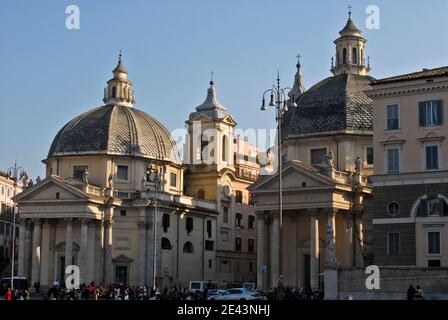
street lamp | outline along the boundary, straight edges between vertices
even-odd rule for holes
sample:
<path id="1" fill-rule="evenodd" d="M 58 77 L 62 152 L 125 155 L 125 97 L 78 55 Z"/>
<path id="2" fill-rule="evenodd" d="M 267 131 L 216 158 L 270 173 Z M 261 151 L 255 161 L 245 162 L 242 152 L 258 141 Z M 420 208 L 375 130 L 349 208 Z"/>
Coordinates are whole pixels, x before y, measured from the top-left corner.
<path id="1" fill-rule="evenodd" d="M 7 175 L 14 181 L 14 198 L 17 193 L 17 182 L 20 178 L 24 181 L 24 185 L 28 177 L 27 174 L 23 168 L 17 166 L 17 162 L 15 160 L 14 167 L 10 167 L 7 171 Z M 14 199 L 13 216 L 13 224 L 12 241 L 11 264 L 11 291 L 15 290 L 14 289 L 14 284 L 13 280 L 14 276 L 15 250 L 15 246 L 16 214 L 16 207 Z"/>
<path id="2" fill-rule="evenodd" d="M 279 73 L 277 73 L 276 85 L 273 85 L 272 88 L 266 90 L 263 94 L 261 110 L 266 111 L 267 110 L 265 97 L 266 93 L 270 93 L 270 98 L 269 107 L 276 107 L 277 135 L 277 142 L 278 146 L 277 157 L 279 177 L 279 193 L 278 197 L 279 205 L 279 276 L 279 280 L 283 278 L 282 253 L 282 234 L 283 214 L 282 185 L 282 140 L 281 136 L 282 128 L 282 118 L 284 113 L 288 111 L 288 104 L 291 107 L 297 107 L 292 89 L 288 87 L 284 88 L 280 88 L 280 82 Z M 290 94 L 291 99 L 288 102 L 287 95 Z"/>
<path id="3" fill-rule="evenodd" d="M 154 209 L 153 234 L 154 238 L 153 240 L 154 244 L 153 255 L 153 290 L 155 291 L 157 287 L 157 275 L 156 277 L 157 265 L 156 261 L 157 253 L 157 213 L 158 215 L 157 208 L 157 202 L 158 190 L 161 180 L 160 174 L 151 166 L 147 170 L 147 180 L 152 183 L 154 183 L 155 191 Z"/>

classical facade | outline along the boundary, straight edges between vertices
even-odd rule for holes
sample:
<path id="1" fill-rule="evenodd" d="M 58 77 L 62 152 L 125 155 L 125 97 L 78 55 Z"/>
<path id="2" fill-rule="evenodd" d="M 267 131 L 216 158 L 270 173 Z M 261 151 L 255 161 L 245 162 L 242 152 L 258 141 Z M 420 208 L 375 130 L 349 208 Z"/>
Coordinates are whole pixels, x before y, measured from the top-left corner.
<path id="1" fill-rule="evenodd" d="M 57 279 L 61 282 L 65 277 L 66 266 L 79 265 L 81 282 L 112 283 L 163 287 L 177 285 L 187 286 L 190 280 L 215 280 L 215 250 L 217 223 L 217 212 L 215 203 L 202 199 L 196 199 L 184 195 L 183 188 L 184 167 L 180 159 L 176 144 L 167 130 L 160 122 L 135 107 L 133 86 L 120 58 L 104 93 L 104 105 L 88 111 L 70 121 L 58 132 L 44 161 L 46 168 L 46 178 L 17 196 L 22 221 L 20 243 L 19 266 L 19 274 L 29 277 L 31 284 L 39 282 L 42 287 L 50 285 Z"/>
<path id="2" fill-rule="evenodd" d="M 216 281 L 232 283 L 255 282 L 256 276 L 256 236 L 255 211 L 248 188 L 257 179 L 259 172 L 259 166 L 257 162 L 258 149 L 247 141 L 235 136 L 234 131 L 236 123 L 226 107 L 218 101 L 213 81 L 211 81 L 205 101 L 191 114 L 186 122 L 188 129 L 188 135 L 185 154 L 188 167 L 185 177 L 185 194 L 216 203 L 219 214 L 217 221 L 216 264 Z"/>
<path id="3" fill-rule="evenodd" d="M 328 269 L 343 266 L 360 266 L 370 259 L 371 251 L 368 235 L 369 220 L 364 211 L 365 200 L 371 196 L 371 189 L 368 185 L 368 176 L 373 173 L 372 124 L 372 101 L 365 93 L 373 79 L 368 74 L 370 67 L 365 58 L 365 40 L 361 35 L 361 31 L 355 26 L 350 14 L 346 24 L 335 41 L 336 55 L 331 68 L 333 75 L 321 81 L 305 91 L 299 62 L 293 90 L 296 107 L 291 104 L 287 112 L 283 114 L 282 147 L 283 210 L 280 218 L 278 195 L 279 173 L 264 176 L 251 187 L 256 205 L 258 232 L 258 253 L 257 279 L 259 288 L 275 287 L 280 284 L 307 289 L 322 289 Z"/>
<path id="4" fill-rule="evenodd" d="M 374 112 L 374 139 L 375 173 L 373 177 L 374 198 L 368 210 L 373 212 L 374 236 L 374 256 L 375 264 L 393 266 L 448 267 L 448 149 L 445 140 L 448 134 L 448 125 L 446 119 L 448 100 L 448 66 L 382 79 L 374 82 L 368 94 L 373 100 Z"/>
<path id="5" fill-rule="evenodd" d="M 21 192 L 23 187 L 22 183 L 14 179 L 10 178 L 8 174 L 0 171 L 0 275 L 5 274 L 11 275 L 11 264 L 12 260 L 11 257 L 13 233 L 13 224 L 14 214 L 17 210 L 13 198 L 16 194 Z M 18 218 L 16 222 L 15 243 L 15 266 L 17 263 L 18 252 L 20 248 L 18 247 L 19 229 Z"/>

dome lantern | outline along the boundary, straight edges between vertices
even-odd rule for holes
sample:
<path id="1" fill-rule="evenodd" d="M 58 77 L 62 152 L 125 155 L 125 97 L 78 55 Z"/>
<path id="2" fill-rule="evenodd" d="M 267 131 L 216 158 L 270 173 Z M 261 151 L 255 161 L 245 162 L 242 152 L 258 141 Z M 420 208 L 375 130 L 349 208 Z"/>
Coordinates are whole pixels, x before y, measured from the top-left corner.
<path id="1" fill-rule="evenodd" d="M 113 78 L 107 82 L 107 87 L 104 91 L 104 97 L 103 102 L 107 105 L 115 105 L 120 106 L 133 107 L 134 103 L 135 103 L 133 86 L 132 82 L 128 80 L 128 73 L 124 65 L 122 59 L 122 55 L 120 51 L 117 67 L 113 71 Z"/>

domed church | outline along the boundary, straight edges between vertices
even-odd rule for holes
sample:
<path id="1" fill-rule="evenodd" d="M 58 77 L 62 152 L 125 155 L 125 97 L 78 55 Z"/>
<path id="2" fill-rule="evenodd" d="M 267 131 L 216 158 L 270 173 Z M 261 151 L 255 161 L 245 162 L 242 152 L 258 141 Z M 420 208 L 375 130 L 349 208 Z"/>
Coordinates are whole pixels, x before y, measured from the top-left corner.
<path id="1" fill-rule="evenodd" d="M 348 20 L 335 41 L 336 55 L 332 58 L 331 71 L 333 75 L 305 90 L 299 61 L 290 99 L 294 97 L 296 103 L 289 106 L 282 119 L 283 205 L 281 220 L 278 200 L 279 184 L 279 173 L 262 177 L 251 188 L 256 204 L 258 227 L 257 276 L 258 288 L 276 287 L 280 280 L 285 285 L 311 290 L 323 290 L 325 283 L 323 275 L 330 268 L 361 266 L 369 261 L 371 254 L 367 232 L 369 220 L 364 211 L 365 200 L 371 196 L 371 188 L 367 185 L 369 175 L 373 174 L 372 101 L 365 93 L 373 79 L 369 76 L 370 64 L 365 53 L 366 40 L 361 35 L 361 31 L 355 25 L 349 12 Z"/>
<path id="2" fill-rule="evenodd" d="M 43 161 L 46 166 L 46 178 L 16 197 L 22 218 L 20 243 L 19 266 L 18 273 L 30 279 L 31 286 L 38 281 L 42 288 L 52 285 L 55 280 L 64 281 L 67 266 L 74 265 L 79 267 L 81 283 L 109 284 L 114 283 L 154 287 L 176 286 L 187 286 L 189 280 L 213 280 L 214 273 L 210 266 L 215 264 L 214 246 L 204 247 L 204 241 L 215 242 L 217 212 L 215 203 L 186 196 L 183 192 L 183 176 L 184 170 L 176 144 L 167 129 L 157 120 L 135 107 L 133 85 L 120 55 L 118 62 L 104 92 L 104 105 L 87 111 L 65 124 L 53 140 L 47 158 Z"/>

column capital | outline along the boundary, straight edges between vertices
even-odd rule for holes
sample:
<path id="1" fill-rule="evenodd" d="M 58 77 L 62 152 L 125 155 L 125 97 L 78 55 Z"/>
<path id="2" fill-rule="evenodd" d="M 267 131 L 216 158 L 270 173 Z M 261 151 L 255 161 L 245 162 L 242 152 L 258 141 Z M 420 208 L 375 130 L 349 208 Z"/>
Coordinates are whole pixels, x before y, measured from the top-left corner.
<path id="1" fill-rule="evenodd" d="M 326 209 L 326 214 L 327 212 L 328 217 L 333 217 L 331 216 L 337 215 L 337 214 L 339 210 L 339 209 L 332 207 Z"/>
<path id="2" fill-rule="evenodd" d="M 318 218 L 320 214 L 320 210 L 316 208 L 312 208 L 314 209 L 310 209 L 308 210 L 311 217 L 316 218 Z"/>
<path id="3" fill-rule="evenodd" d="M 86 225 L 87 224 L 92 220 L 88 218 L 81 218 L 79 219 L 82 225 Z"/>
<path id="4" fill-rule="evenodd" d="M 68 224 L 72 224 L 73 222 L 73 218 L 64 218 L 64 222 L 66 222 Z"/>
<path id="5" fill-rule="evenodd" d="M 33 224 L 36 226 L 36 225 L 40 226 L 42 223 L 42 219 L 38 218 L 33 218 L 31 219 Z"/>

